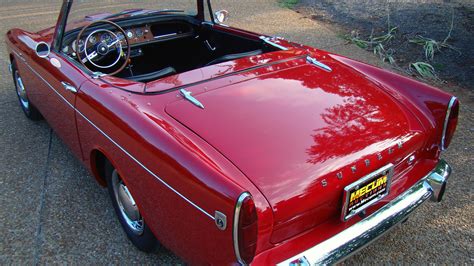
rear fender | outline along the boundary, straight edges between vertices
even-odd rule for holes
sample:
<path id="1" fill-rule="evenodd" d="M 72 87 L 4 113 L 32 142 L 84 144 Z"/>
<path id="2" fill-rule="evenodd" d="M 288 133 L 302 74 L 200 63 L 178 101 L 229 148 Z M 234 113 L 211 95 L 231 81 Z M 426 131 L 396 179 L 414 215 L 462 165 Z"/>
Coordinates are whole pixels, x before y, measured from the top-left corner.
<path id="1" fill-rule="evenodd" d="M 348 66 L 357 71 L 372 81 L 376 83 L 393 97 L 406 106 L 418 119 L 429 134 L 429 139 L 427 143 L 427 148 L 430 152 L 429 153 L 437 157 L 441 151 L 440 146 L 445 117 L 449 103 L 451 99 L 452 95 L 442 91 L 439 89 L 431 86 L 386 70 L 340 56 L 331 54 L 332 58 Z"/>

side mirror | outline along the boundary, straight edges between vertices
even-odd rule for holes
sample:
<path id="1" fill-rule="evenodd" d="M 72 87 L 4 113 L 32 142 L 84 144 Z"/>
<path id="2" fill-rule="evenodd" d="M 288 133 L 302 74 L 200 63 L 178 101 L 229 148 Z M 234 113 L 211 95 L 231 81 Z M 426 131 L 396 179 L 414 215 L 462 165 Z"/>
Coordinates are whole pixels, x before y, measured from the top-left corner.
<path id="1" fill-rule="evenodd" d="M 229 16 L 229 12 L 226 10 L 221 10 L 214 13 L 215 22 L 220 24 L 225 22 L 228 18 Z"/>
<path id="2" fill-rule="evenodd" d="M 41 58 L 45 58 L 49 56 L 50 52 L 50 47 L 47 43 L 43 42 L 39 42 L 36 46 L 36 52 L 37 56 Z"/>

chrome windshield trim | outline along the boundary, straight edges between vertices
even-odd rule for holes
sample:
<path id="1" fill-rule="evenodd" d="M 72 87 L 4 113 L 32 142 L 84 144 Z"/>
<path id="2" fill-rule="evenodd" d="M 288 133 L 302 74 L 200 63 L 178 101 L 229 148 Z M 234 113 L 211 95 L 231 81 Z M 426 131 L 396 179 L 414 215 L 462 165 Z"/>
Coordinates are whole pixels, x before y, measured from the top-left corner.
<path id="1" fill-rule="evenodd" d="M 240 255 L 239 245 L 238 240 L 238 231 L 239 217 L 243 201 L 248 197 L 251 197 L 251 194 L 247 192 L 243 192 L 239 197 L 236 204 L 235 208 L 233 224 L 233 240 L 234 250 L 237 260 L 240 264 L 245 265 L 245 263 L 242 259 Z"/>
<path id="2" fill-rule="evenodd" d="M 352 255 L 403 221 L 418 207 L 428 200 L 437 202 L 441 199 L 448 178 L 451 172 L 451 168 L 444 160 L 440 160 L 434 169 L 428 174 L 406 191 L 371 215 L 341 232 L 318 244 L 278 264 L 279 265 L 289 265 L 294 261 L 301 258 L 306 259 L 312 265 L 324 265 L 337 263 Z"/>
<path id="3" fill-rule="evenodd" d="M 53 37 L 52 50 L 57 51 L 57 52 L 61 50 L 61 47 L 65 31 L 67 19 L 72 5 L 73 0 L 63 0 L 63 3 L 61 7 Z"/>
<path id="4" fill-rule="evenodd" d="M 443 127 L 443 131 L 441 141 L 441 150 L 443 151 L 447 149 L 447 147 L 445 147 L 445 142 L 447 126 L 448 126 L 449 120 L 450 115 L 455 102 L 458 99 L 454 96 L 452 96 L 448 105 L 445 118 Z"/>
<path id="5" fill-rule="evenodd" d="M 215 221 L 215 217 L 207 212 L 202 208 L 179 192 L 154 173 L 133 156 L 124 148 L 121 146 L 109 136 L 89 119 L 77 109 L 66 99 L 48 82 L 35 71 L 29 64 L 25 63 L 26 66 L 37 76 L 55 93 L 74 110 L 98 131 L 118 148 L 135 162 L 147 172 L 169 189 L 172 191 L 191 205 L 211 219 Z"/>

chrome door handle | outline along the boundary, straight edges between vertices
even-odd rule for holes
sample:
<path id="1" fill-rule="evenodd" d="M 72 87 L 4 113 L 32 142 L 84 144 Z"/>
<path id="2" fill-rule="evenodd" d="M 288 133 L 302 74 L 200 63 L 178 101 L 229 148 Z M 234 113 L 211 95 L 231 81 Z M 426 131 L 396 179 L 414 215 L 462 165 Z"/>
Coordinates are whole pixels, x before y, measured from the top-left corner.
<path id="1" fill-rule="evenodd" d="M 76 87 L 73 86 L 66 82 L 61 82 L 61 83 L 66 90 L 74 93 L 78 93 L 76 92 L 78 91 Z"/>

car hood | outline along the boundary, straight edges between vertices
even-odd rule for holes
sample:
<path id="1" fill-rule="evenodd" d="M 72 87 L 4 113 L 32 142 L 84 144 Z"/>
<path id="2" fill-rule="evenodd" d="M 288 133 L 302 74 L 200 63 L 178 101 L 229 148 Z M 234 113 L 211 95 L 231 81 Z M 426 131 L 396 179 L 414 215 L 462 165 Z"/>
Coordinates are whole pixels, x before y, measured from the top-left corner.
<path id="1" fill-rule="evenodd" d="M 207 141 L 238 167 L 266 197 L 274 211 L 274 222 L 277 227 L 308 212 L 326 213 L 313 218 L 315 222 L 321 222 L 330 216 L 339 214 L 343 188 L 364 175 L 405 154 L 395 152 L 378 160 L 374 157 L 376 153 L 394 147 L 403 142 L 418 141 L 421 131 L 417 122 L 398 102 L 379 87 L 348 67 L 329 58 L 323 61 L 333 69 L 330 73 L 302 59 L 298 59 L 265 69 L 247 73 L 248 79 L 222 86 L 230 82 L 220 81 L 214 86 L 209 83 L 204 91 L 195 91 L 194 97 L 204 105 L 204 110 L 183 99 L 167 105 L 165 112 Z M 406 154 L 422 144 L 411 143 L 403 150 Z M 345 176 L 341 179 L 336 177 L 340 171 Z M 364 165 L 368 157 L 371 161 L 370 165 Z M 356 171 L 351 170 L 353 165 L 358 167 Z"/>

